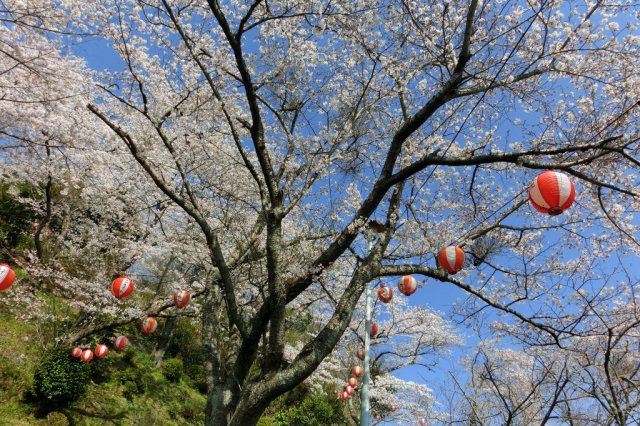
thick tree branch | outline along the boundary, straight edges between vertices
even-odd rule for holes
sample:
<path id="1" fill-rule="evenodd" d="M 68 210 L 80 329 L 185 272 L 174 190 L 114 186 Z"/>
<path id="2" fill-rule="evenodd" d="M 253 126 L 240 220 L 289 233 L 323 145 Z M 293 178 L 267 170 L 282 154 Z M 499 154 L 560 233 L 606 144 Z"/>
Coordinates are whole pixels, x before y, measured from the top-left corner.
<path id="1" fill-rule="evenodd" d="M 224 286 L 224 296 L 227 304 L 229 317 L 231 323 L 237 326 L 242 335 L 246 333 L 247 327 L 237 305 L 231 274 L 225 260 L 217 237 L 204 217 L 196 210 L 194 206 L 190 206 L 186 201 L 172 190 L 142 155 L 139 151 L 134 141 L 130 135 L 120 127 L 113 123 L 107 116 L 102 113 L 94 106 L 90 104 L 86 107 L 109 127 L 125 144 L 133 156 L 153 181 L 159 189 L 186 212 L 190 216 L 195 220 L 204 234 L 215 266 L 220 270 L 221 280 Z"/>

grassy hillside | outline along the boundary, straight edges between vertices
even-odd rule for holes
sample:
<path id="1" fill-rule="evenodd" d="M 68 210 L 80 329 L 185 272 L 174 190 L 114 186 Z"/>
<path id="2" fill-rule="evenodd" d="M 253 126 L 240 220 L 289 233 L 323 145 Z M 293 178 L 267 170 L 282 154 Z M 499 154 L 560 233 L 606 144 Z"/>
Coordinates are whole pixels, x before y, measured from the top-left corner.
<path id="1" fill-rule="evenodd" d="M 33 382 L 33 375 L 44 352 L 37 338 L 38 325 L 17 320 L 6 312 L 1 312 L 0 317 L 0 392 L 2 398 L 0 405 L 0 425 L 63 425 L 67 424 L 82 425 L 160 425 L 164 424 L 187 425 L 203 423 L 206 398 L 196 382 L 183 372 L 171 374 L 161 368 L 155 368 L 152 356 L 133 347 L 119 354 L 113 351 L 103 360 L 94 359 L 90 365 L 91 379 L 84 397 L 66 407 L 48 407 L 45 411 L 36 403 L 25 402 L 25 396 Z"/>
<path id="2" fill-rule="evenodd" d="M 111 348 L 106 358 L 93 360 L 86 368 L 90 378 L 84 396 L 70 404 L 44 404 L 33 399 L 34 374 L 48 353 L 56 349 L 55 344 L 43 349 L 43 342 L 59 328 L 48 321 L 22 321 L 0 304 L 0 409 L 0 425 L 76 425 L 80 426 L 139 425 L 203 425 L 206 400 L 203 370 L 200 364 L 201 342 L 194 334 L 193 325 L 186 321 L 178 325 L 162 366 L 157 369 L 150 348 L 150 341 L 133 338 L 129 348 L 119 354 Z M 285 426 L 294 424 L 304 426 L 348 425 L 345 406 L 334 398 L 329 387 L 323 391 L 313 390 L 311 386 L 303 384 L 279 398 L 268 408 L 260 422 L 259 426 Z M 58 347 L 64 362 L 81 363 L 69 355 L 67 347 Z"/>

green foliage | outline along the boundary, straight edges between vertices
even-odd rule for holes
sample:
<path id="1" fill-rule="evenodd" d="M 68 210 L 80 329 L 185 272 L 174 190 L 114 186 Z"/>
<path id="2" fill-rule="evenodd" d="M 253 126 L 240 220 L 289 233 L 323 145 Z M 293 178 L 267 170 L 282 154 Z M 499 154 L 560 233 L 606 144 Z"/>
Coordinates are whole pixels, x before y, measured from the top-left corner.
<path id="1" fill-rule="evenodd" d="M 4 182 L 0 182 L 0 245 L 8 249 L 12 249 L 25 243 L 25 235 L 30 231 L 32 222 L 37 219 L 36 215 L 31 209 L 17 201 L 9 192 L 10 186 Z M 32 189 L 26 185 L 20 185 L 18 191 L 20 196 L 32 196 Z M 3 254 L 2 262 L 7 261 Z"/>
<path id="2" fill-rule="evenodd" d="M 56 411 L 53 412 L 49 413 L 47 416 L 47 425 L 50 426 L 67 426 L 70 424 L 66 415 L 60 412 Z"/>
<path id="3" fill-rule="evenodd" d="M 171 341 L 166 352 L 166 357 L 180 357 L 183 361 L 184 365 L 186 369 L 196 365 L 202 366 L 204 359 L 204 353 L 201 340 L 195 334 L 195 328 L 192 322 L 186 319 L 180 319 L 176 322 Z"/>
<path id="4" fill-rule="evenodd" d="M 141 395 L 147 392 L 153 379 L 152 373 L 153 369 L 151 362 L 151 358 L 138 353 L 132 350 L 126 350 L 120 358 L 121 364 L 117 370 L 115 377 L 116 381 L 124 386 L 123 393 L 127 399 L 131 399 L 136 395 Z"/>
<path id="5" fill-rule="evenodd" d="M 274 414 L 263 416 L 258 423 L 259 426 L 286 426 L 290 425 L 303 426 L 326 426 L 330 425 L 341 426 L 349 424 L 344 415 L 341 404 L 334 398 L 324 393 L 316 393 L 304 392 L 304 396 L 294 404 L 292 394 L 286 394 L 283 399 L 279 400 L 268 410 Z"/>
<path id="6" fill-rule="evenodd" d="M 105 358 L 101 359 L 94 357 L 93 361 L 89 365 L 91 373 L 91 379 L 94 383 L 99 384 L 108 382 L 110 380 L 112 371 L 112 366 L 114 363 L 113 356 L 113 352 L 110 352 Z"/>
<path id="7" fill-rule="evenodd" d="M 36 401 L 45 404 L 65 405 L 78 399 L 84 395 L 90 378 L 90 374 L 89 367 L 85 364 L 76 359 L 72 358 L 66 348 L 54 348 L 46 352 L 35 372 L 33 385 L 30 394 Z"/>
<path id="8" fill-rule="evenodd" d="M 206 380 L 205 369 L 203 365 L 192 365 L 187 368 L 185 368 L 187 376 L 188 376 L 193 387 L 203 394 L 207 394 L 207 384 Z"/>
<path id="9" fill-rule="evenodd" d="M 13 389 L 16 383 L 17 383 L 23 379 L 23 375 L 20 367 L 13 361 L 0 356 L 0 394 L 8 395 Z"/>
<path id="10" fill-rule="evenodd" d="M 178 382 L 181 378 L 183 374 L 183 361 L 178 358 L 171 358 L 163 361 L 162 367 L 162 371 L 167 380 L 171 382 Z"/>

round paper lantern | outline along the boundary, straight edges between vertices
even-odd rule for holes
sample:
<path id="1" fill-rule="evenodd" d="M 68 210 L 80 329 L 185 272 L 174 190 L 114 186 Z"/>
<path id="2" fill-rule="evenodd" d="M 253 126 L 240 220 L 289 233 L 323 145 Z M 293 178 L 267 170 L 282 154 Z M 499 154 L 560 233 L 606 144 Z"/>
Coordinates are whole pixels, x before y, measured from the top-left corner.
<path id="1" fill-rule="evenodd" d="M 347 385 L 345 389 L 345 390 L 349 395 L 350 397 L 354 392 L 354 388 L 349 385 Z"/>
<path id="2" fill-rule="evenodd" d="M 354 366 L 351 371 L 351 375 L 354 377 L 362 377 L 364 373 L 364 371 L 362 367 L 360 366 Z"/>
<path id="3" fill-rule="evenodd" d="M 82 351 L 81 358 L 82 361 L 86 363 L 88 363 L 92 360 L 94 355 L 92 351 L 89 349 L 85 349 L 87 350 Z"/>
<path id="4" fill-rule="evenodd" d="M 456 245 L 451 245 L 446 247 L 441 250 L 438 256 L 438 263 L 440 267 L 444 269 L 447 273 L 451 274 L 455 274 L 461 270 L 463 266 L 464 262 L 464 251 Z"/>
<path id="5" fill-rule="evenodd" d="M 95 356 L 101 359 L 105 357 L 108 353 L 108 347 L 104 344 L 100 344 L 96 347 L 95 352 Z"/>
<path id="6" fill-rule="evenodd" d="M 115 279 L 112 283 L 112 292 L 116 298 L 121 299 L 126 298 L 131 295 L 134 290 L 134 282 L 130 278 L 125 276 L 126 277 L 120 277 Z"/>
<path id="7" fill-rule="evenodd" d="M 124 349 L 128 343 L 128 338 L 125 336 L 123 336 L 122 335 L 117 337 L 114 341 L 114 348 L 119 351 Z"/>
<path id="8" fill-rule="evenodd" d="M 155 318 L 150 316 L 146 318 L 145 318 L 142 323 L 142 331 L 147 335 L 152 333 L 156 330 L 157 326 L 157 322 Z"/>
<path id="9" fill-rule="evenodd" d="M 390 409 L 391 409 L 392 412 L 396 412 L 397 411 L 397 407 L 395 405 L 391 405 Z"/>
<path id="10" fill-rule="evenodd" d="M 417 289 L 417 283 L 415 279 L 410 275 L 405 275 L 399 279 L 398 284 L 398 288 L 400 292 L 407 296 L 409 296 L 414 293 Z"/>
<path id="11" fill-rule="evenodd" d="M 363 361 L 365 358 L 365 351 L 364 347 L 361 347 L 357 352 L 356 354 L 359 359 Z"/>
<path id="12" fill-rule="evenodd" d="M 575 199 L 575 188 L 569 177 L 561 173 L 552 171 L 545 171 L 536 178 L 529 189 L 529 199 L 532 205 L 537 211 L 551 215 L 558 215 L 570 207 Z"/>
<path id="13" fill-rule="evenodd" d="M 340 396 L 341 401 L 342 400 L 346 400 L 349 399 L 349 394 L 345 391 L 343 391 Z"/>
<path id="14" fill-rule="evenodd" d="M 357 386 L 357 379 L 354 377 L 350 377 L 348 380 L 348 385 L 355 389 Z"/>
<path id="15" fill-rule="evenodd" d="M 71 356 L 75 358 L 80 358 L 82 355 L 82 349 L 79 347 L 75 347 L 71 352 Z"/>
<path id="16" fill-rule="evenodd" d="M 378 297 L 383 303 L 387 303 L 392 300 L 393 296 L 393 290 L 390 288 L 385 286 L 381 286 L 378 290 Z"/>
<path id="17" fill-rule="evenodd" d="M 425 426 L 426 422 L 427 421 L 423 418 L 421 418 L 419 419 L 419 423 L 421 426 Z"/>
<path id="18" fill-rule="evenodd" d="M 0 264 L 0 291 L 6 291 L 11 287 L 15 280 L 15 273 L 11 267 L 7 264 Z"/>
<path id="19" fill-rule="evenodd" d="M 188 304 L 190 300 L 190 296 L 189 292 L 185 289 L 178 291 L 175 292 L 173 297 L 174 303 L 177 308 L 183 308 Z"/>
<path id="20" fill-rule="evenodd" d="M 373 338 L 378 334 L 378 328 L 377 324 L 372 322 L 371 324 L 370 337 Z"/>
<path id="21" fill-rule="evenodd" d="M 382 416 L 378 415 L 377 414 L 376 419 L 377 421 L 381 421 L 382 420 Z"/>

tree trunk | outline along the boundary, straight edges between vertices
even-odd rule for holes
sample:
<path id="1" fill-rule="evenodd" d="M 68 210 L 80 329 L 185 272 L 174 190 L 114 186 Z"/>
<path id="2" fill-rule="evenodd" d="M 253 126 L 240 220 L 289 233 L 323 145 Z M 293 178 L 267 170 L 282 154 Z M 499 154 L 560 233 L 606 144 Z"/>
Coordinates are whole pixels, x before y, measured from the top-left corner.
<path id="1" fill-rule="evenodd" d="M 161 367 L 164 356 L 171 342 L 174 333 L 176 321 L 176 317 L 170 317 L 165 323 L 159 338 L 156 348 L 153 353 L 155 360 L 155 364 L 156 368 Z"/>
<path id="2" fill-rule="evenodd" d="M 224 358 L 221 354 L 221 347 L 219 343 L 222 342 L 221 325 L 225 319 L 221 308 L 221 298 L 219 290 L 215 284 L 209 290 L 205 296 L 203 308 L 203 322 L 202 326 L 203 346 L 205 357 L 204 364 L 207 387 L 207 402 L 205 410 L 205 426 L 227 426 L 239 399 L 239 388 L 230 366 L 223 367 Z"/>
<path id="3" fill-rule="evenodd" d="M 267 393 L 263 386 L 258 383 L 245 390 L 245 395 L 240 401 L 227 426 L 255 426 L 273 398 L 267 397 Z"/>
<path id="4" fill-rule="evenodd" d="M 205 426 L 227 426 L 234 411 L 233 408 L 238 397 L 234 395 L 228 382 L 217 383 L 209 384 L 209 375 L 208 378 L 207 403 L 205 411 Z M 211 363 L 205 362 L 206 365 Z"/>

